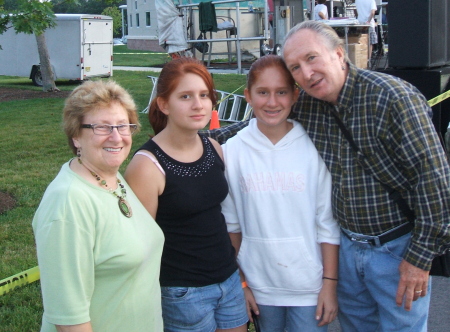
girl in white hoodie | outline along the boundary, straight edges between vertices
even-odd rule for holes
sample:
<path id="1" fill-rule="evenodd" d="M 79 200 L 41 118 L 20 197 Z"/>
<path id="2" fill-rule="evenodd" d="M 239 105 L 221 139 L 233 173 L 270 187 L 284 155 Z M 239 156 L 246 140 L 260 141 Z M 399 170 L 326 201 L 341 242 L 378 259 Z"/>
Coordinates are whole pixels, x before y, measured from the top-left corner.
<path id="1" fill-rule="evenodd" d="M 253 108 L 255 118 L 250 121 L 249 126 L 227 141 L 223 147 L 226 167 L 226 174 L 229 184 L 229 195 L 222 205 L 229 233 L 236 250 L 250 319 L 252 310 L 258 315 L 262 332 L 327 331 L 327 325 L 335 319 L 338 307 L 336 293 L 338 266 L 339 228 L 331 213 L 331 176 L 313 144 L 303 128 L 298 122 L 287 119 L 298 95 L 294 80 L 280 57 L 269 54 L 254 62 L 249 72 L 245 97 Z"/>

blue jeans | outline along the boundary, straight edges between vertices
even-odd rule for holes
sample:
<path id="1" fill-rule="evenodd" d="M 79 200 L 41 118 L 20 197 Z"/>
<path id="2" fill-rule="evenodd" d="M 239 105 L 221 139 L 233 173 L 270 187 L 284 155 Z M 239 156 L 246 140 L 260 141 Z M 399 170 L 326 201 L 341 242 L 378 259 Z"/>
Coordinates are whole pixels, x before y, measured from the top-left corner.
<path id="1" fill-rule="evenodd" d="M 161 287 L 163 319 L 165 332 L 179 332 L 183 331 L 196 332 L 213 332 L 217 329 L 229 329 L 238 327 L 247 323 L 248 319 L 246 308 L 245 300 L 238 271 L 235 271 L 228 279 L 221 283 L 200 287 Z"/>
<path id="2" fill-rule="evenodd" d="M 328 328 L 328 325 L 320 327 L 316 325 L 320 322 L 315 319 L 316 306 L 294 306 L 290 307 L 284 306 L 271 306 L 261 305 L 257 304 L 260 312 L 259 319 L 261 330 L 261 332 L 299 332 L 303 331 L 308 332 L 326 332 Z"/>
<path id="3" fill-rule="evenodd" d="M 410 242 L 411 234 L 410 233 L 380 246 L 374 246 L 370 244 L 352 241 L 341 233 L 341 238 L 339 260 L 339 282 L 337 287 L 339 308 L 339 321 L 344 332 L 362 331 L 368 332 L 377 331 L 392 331 L 398 332 L 403 331 L 426 332 L 431 290 L 431 277 L 430 279 L 426 296 L 413 302 L 411 311 L 407 311 L 402 307 L 397 306 L 395 300 L 399 279 L 399 273 L 398 268 L 404 254 Z"/>

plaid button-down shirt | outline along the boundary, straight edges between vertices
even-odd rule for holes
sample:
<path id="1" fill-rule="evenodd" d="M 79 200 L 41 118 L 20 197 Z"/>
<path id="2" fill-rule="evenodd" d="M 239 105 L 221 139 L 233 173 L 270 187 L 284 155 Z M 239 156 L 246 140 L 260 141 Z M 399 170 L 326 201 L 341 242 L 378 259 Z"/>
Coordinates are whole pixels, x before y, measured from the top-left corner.
<path id="1" fill-rule="evenodd" d="M 368 235 L 379 235 L 408 221 L 390 197 L 380 181 L 400 192 L 416 215 L 416 220 L 411 243 L 404 258 L 409 262 L 422 269 L 429 270 L 433 256 L 442 251 L 444 245 L 450 243 L 450 170 L 443 150 L 431 120 L 431 110 L 422 94 L 413 86 L 392 76 L 372 71 L 358 69 L 349 63 L 349 73 L 345 84 L 341 92 L 336 106 L 311 97 L 302 91 L 297 102 L 294 106 L 291 117 L 301 123 L 308 133 L 332 174 L 333 186 L 333 212 L 341 227 L 357 233 Z M 337 111 L 364 156 L 355 153 L 342 133 L 330 112 L 333 108 Z M 223 142 L 247 124 L 239 123 L 211 132 L 211 136 Z M 359 164 L 363 158 L 370 172 Z"/>

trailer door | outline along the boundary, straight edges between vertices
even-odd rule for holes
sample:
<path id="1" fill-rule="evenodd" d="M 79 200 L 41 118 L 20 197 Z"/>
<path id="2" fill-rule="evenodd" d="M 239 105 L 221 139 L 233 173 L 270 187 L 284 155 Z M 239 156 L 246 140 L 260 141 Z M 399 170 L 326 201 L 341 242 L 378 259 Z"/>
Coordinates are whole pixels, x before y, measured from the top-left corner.
<path id="1" fill-rule="evenodd" d="M 112 20 L 98 19 L 82 19 L 83 54 L 82 54 L 84 66 L 83 78 L 99 76 L 105 77 L 112 76 L 113 35 L 112 26 Z"/>

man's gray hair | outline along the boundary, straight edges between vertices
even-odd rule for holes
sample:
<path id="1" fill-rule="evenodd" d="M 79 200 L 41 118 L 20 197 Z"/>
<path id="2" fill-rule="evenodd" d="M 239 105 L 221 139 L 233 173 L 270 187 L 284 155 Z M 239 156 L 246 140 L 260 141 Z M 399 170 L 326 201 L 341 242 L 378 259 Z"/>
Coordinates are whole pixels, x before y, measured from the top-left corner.
<path id="1" fill-rule="evenodd" d="M 325 42 L 330 50 L 334 50 L 341 46 L 344 53 L 346 62 L 349 62 L 348 56 L 344 45 L 344 41 L 339 37 L 334 29 L 328 25 L 324 23 L 317 21 L 313 20 L 309 20 L 300 23 L 294 26 L 288 33 L 285 38 L 283 42 L 282 53 L 282 57 L 285 57 L 284 51 L 284 47 L 287 41 L 294 35 L 301 30 L 308 29 L 313 31 L 319 35 Z"/>

